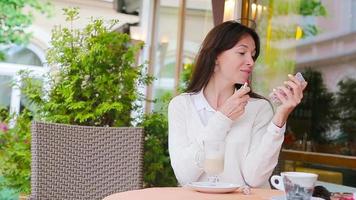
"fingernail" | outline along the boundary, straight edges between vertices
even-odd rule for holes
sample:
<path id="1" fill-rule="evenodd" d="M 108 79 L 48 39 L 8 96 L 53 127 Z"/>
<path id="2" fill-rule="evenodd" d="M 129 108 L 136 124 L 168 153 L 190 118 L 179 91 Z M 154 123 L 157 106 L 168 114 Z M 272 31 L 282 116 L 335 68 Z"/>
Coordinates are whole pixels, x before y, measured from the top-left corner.
<path id="1" fill-rule="evenodd" d="M 288 74 L 288 77 L 294 77 L 290 74 Z"/>
<path id="2" fill-rule="evenodd" d="M 246 88 L 248 84 L 246 81 L 243 86 L 243 88 Z"/>
<path id="3" fill-rule="evenodd" d="M 273 92 L 277 91 L 275 90 L 277 89 L 273 88 Z"/>

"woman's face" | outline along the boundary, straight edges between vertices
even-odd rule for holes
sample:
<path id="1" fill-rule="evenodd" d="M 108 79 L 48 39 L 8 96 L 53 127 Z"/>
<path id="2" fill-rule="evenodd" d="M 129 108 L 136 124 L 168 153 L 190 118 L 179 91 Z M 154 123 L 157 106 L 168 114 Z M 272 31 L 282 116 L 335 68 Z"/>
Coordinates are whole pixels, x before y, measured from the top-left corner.
<path id="1" fill-rule="evenodd" d="M 231 84 L 239 83 L 243 84 L 243 83 L 247 82 L 249 77 L 252 72 L 254 64 L 253 56 L 255 55 L 255 43 L 253 39 L 250 35 L 244 35 L 240 40 L 235 46 L 219 54 L 217 57 L 215 69 L 215 76 L 219 76 L 224 80 L 231 82 Z"/>

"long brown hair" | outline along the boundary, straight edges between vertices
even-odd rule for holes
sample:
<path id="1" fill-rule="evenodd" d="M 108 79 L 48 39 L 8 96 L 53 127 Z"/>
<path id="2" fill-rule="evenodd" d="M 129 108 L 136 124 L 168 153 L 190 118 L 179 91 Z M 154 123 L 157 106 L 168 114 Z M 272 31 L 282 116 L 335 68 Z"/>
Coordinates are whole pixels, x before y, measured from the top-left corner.
<path id="1" fill-rule="evenodd" d="M 256 32 L 252 29 L 248 27 L 243 25 L 236 21 L 227 21 L 213 28 L 207 35 L 203 42 L 199 52 L 196 59 L 193 72 L 192 77 L 188 86 L 186 92 L 191 93 L 196 93 L 200 91 L 207 85 L 214 72 L 215 62 L 218 55 L 224 51 L 232 48 L 241 40 L 244 35 L 250 35 L 253 39 L 255 44 L 256 52 L 253 58 L 254 62 L 258 58 L 260 51 L 260 41 L 259 37 Z M 250 95 L 251 97 L 260 98 L 265 98 L 255 93 L 251 92 Z"/>

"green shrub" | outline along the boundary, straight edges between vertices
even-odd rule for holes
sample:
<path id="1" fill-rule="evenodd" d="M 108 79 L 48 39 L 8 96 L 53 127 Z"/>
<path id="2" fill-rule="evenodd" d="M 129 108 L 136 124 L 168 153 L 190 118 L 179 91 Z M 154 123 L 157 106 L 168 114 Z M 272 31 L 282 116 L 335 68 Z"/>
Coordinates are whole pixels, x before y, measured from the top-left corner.
<path id="1" fill-rule="evenodd" d="M 341 130 L 344 135 L 346 140 L 351 143 L 356 141 L 356 102 L 354 98 L 355 98 L 356 94 L 356 79 L 348 78 L 345 79 L 338 82 L 339 91 L 337 93 L 336 106 L 335 106 L 338 113 L 338 122 L 339 120 Z"/>
<path id="2" fill-rule="evenodd" d="M 49 80 L 49 90 L 43 90 L 42 84 L 34 82 L 30 74 L 22 72 L 22 79 L 24 83 L 22 87 L 22 91 L 37 108 L 37 117 L 42 120 L 59 123 L 96 126 L 130 126 L 132 121 L 131 112 L 138 111 L 139 106 L 134 104 L 135 101 L 143 99 L 143 95 L 139 93 L 136 88 L 148 84 L 153 79 L 145 74 L 143 65 L 137 66 L 135 56 L 142 46 L 142 44 L 132 44 L 129 35 L 110 30 L 119 22 L 113 19 L 108 25 L 101 19 L 92 19 L 90 23 L 86 25 L 83 30 L 58 26 L 53 29 L 51 42 L 52 46 L 47 53 L 47 60 L 49 65 L 53 67 L 58 67 L 58 70 L 52 71 L 47 75 L 45 80 Z M 73 24 L 78 17 L 78 10 L 74 8 L 72 9 L 64 9 L 67 21 Z"/>
<path id="3" fill-rule="evenodd" d="M 27 44 L 30 38 L 31 34 L 27 31 L 25 31 L 32 23 L 34 19 L 33 13 L 36 12 L 44 14 L 50 15 L 52 11 L 52 6 L 51 1 L 47 0 L 0 0 L 0 22 L 1 26 L 0 33 L 0 45 L 16 44 L 19 45 Z M 0 61 L 5 60 L 5 55 L 2 49 L 0 49 Z"/>
<path id="4" fill-rule="evenodd" d="M 30 111 L 24 110 L 17 118 L 17 122 L 14 127 L 10 128 L 9 129 L 8 124 L 10 117 L 8 117 L 0 123 L 0 176 L 3 176 L 3 179 L 0 184 L 0 191 L 6 188 L 12 189 L 15 191 L 27 194 L 30 193 L 30 161 L 31 163 L 30 144 L 31 138 L 30 129 L 31 119 L 32 117 Z"/>
<path id="5" fill-rule="evenodd" d="M 168 150 L 168 123 L 167 116 L 163 114 L 159 113 L 152 113 L 152 114 L 145 116 L 142 126 L 143 126 L 145 131 L 144 158 L 144 179 L 145 187 L 173 186 L 177 186 L 177 181 L 171 167 L 169 155 Z"/>
<path id="6" fill-rule="evenodd" d="M 145 130 L 145 144 L 144 167 L 145 172 L 144 177 L 145 187 L 173 186 L 177 186 L 177 181 L 174 174 L 173 170 L 171 166 L 169 154 L 168 149 L 168 105 L 173 96 L 171 92 L 167 92 L 162 95 L 156 102 L 157 106 L 157 110 L 153 113 L 145 116 L 142 125 Z M 193 68 L 193 64 L 186 64 L 183 70 L 181 75 L 179 88 L 179 92 L 183 92 L 185 91 L 192 74 Z"/>

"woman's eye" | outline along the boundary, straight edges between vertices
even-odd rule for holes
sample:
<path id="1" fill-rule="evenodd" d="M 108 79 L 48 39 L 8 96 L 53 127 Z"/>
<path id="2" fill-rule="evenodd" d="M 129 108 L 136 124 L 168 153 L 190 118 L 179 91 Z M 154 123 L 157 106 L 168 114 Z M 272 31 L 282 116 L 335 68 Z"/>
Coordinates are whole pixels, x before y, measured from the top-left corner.
<path id="1" fill-rule="evenodd" d="M 245 55 L 247 53 L 245 52 L 237 52 L 241 55 Z"/>

